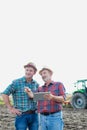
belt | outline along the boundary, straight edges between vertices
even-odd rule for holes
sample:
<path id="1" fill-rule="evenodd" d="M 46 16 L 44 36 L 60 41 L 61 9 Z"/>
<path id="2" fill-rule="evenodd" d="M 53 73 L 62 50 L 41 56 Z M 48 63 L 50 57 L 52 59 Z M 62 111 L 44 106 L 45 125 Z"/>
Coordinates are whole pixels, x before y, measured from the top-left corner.
<path id="1" fill-rule="evenodd" d="M 60 111 L 55 111 L 57 112 L 45 112 L 39 113 L 46 116 L 57 113 L 58 112 Z"/>
<path id="2" fill-rule="evenodd" d="M 22 114 L 34 114 L 36 110 L 27 110 L 29 111 L 22 112 Z"/>

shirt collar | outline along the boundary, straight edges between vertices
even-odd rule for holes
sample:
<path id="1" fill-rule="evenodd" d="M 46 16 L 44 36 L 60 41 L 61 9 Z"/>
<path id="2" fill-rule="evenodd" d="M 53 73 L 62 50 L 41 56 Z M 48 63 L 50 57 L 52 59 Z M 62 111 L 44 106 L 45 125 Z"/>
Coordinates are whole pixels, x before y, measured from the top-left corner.
<path id="1" fill-rule="evenodd" d="M 48 86 L 55 84 L 54 83 L 54 81 L 51 81 Z M 45 87 L 46 87 L 46 83 L 42 86 Z"/>
<path id="2" fill-rule="evenodd" d="M 25 81 L 26 83 L 26 77 L 25 76 L 22 78 L 24 83 Z M 35 80 L 32 79 L 31 83 L 35 83 Z"/>

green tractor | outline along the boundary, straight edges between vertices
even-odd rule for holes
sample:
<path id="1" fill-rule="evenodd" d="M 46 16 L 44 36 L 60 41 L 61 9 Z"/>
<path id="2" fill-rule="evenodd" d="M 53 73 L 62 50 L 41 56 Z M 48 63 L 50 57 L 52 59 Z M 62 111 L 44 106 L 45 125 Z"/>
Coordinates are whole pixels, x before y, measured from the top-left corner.
<path id="1" fill-rule="evenodd" d="M 71 104 L 73 108 L 80 108 L 78 109 L 83 108 L 87 108 L 87 79 L 83 79 L 85 80 L 77 80 L 77 83 L 76 81 L 75 86 L 77 90 L 73 92 L 73 94 L 71 100 Z"/>

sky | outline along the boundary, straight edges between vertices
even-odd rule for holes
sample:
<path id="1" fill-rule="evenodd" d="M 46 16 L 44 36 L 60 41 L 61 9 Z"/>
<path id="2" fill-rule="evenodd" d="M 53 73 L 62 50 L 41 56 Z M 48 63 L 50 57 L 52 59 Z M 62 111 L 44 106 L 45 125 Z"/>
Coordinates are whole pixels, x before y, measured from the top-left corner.
<path id="1" fill-rule="evenodd" d="M 49 0 L 45 0 L 43 1 L 39 0 L 35 1 L 35 0 L 31 1 L 27 0 L 26 1 L 20 0 L 14 0 L 16 1 L 8 0 L 9 1 L 5 0 L 4 1 L 0 1 L 0 92 L 2 92 L 13 80 L 21 77 L 24 76 L 24 70 L 23 66 L 27 63 L 29 62 L 33 62 L 37 65 L 38 71 L 43 67 L 46 66 L 51 68 L 52 69 L 54 73 L 53 72 L 52 80 L 57 81 L 59 81 L 63 83 L 68 93 L 72 93 L 75 89 L 73 83 L 80 79 L 87 79 L 87 1 L 85 0 L 72 0 L 74 1 L 68 0 L 60 0 L 62 1 L 54 0 L 56 1 Z M 41 86 L 43 83 L 41 77 L 37 72 L 35 76 L 34 75 L 34 79 L 38 81 Z"/>

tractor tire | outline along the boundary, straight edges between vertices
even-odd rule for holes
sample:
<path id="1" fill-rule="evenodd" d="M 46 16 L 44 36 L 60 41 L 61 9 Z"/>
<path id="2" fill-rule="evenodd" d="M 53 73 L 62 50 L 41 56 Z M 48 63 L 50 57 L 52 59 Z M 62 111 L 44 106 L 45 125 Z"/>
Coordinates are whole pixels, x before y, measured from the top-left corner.
<path id="1" fill-rule="evenodd" d="M 72 96 L 71 103 L 72 107 L 75 108 L 80 108 L 78 109 L 83 108 L 87 108 L 87 98 L 84 94 L 80 93 L 76 93 Z"/>

